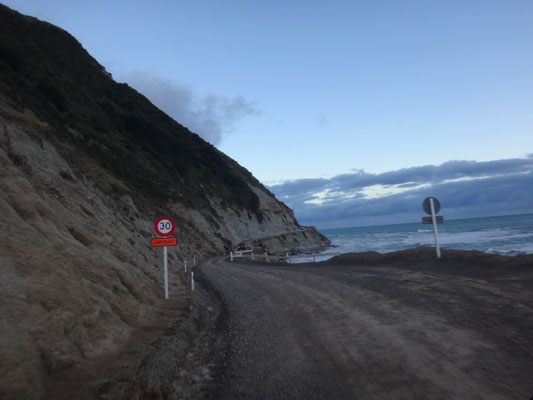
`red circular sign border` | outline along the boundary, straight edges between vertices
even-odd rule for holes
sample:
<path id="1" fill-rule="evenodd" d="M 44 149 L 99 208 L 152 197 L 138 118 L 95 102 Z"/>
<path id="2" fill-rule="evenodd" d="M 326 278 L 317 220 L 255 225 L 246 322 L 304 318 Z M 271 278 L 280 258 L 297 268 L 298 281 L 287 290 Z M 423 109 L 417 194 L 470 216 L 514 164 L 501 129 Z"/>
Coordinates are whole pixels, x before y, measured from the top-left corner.
<path id="1" fill-rule="evenodd" d="M 174 233 L 175 227 L 175 223 L 172 218 L 165 216 L 158 218 L 154 225 L 155 232 L 160 236 L 166 237 L 171 235 Z M 158 229 L 158 223 L 163 220 L 166 219 L 170 221 L 172 225 L 172 226 L 171 230 L 167 233 L 165 234 L 161 233 Z"/>

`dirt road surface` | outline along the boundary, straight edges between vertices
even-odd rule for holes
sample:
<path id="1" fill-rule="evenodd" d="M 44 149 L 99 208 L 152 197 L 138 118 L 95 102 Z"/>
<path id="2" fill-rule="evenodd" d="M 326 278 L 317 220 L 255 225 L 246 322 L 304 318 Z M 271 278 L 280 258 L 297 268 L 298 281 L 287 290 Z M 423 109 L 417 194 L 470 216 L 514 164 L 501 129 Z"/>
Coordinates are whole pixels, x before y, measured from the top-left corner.
<path id="1" fill-rule="evenodd" d="M 533 394 L 533 266 L 526 262 L 515 268 L 505 268 L 500 265 L 476 266 L 468 258 L 446 264 L 433 261 L 375 262 L 368 257 L 354 260 L 346 259 L 328 263 L 291 265 L 258 264 L 219 258 L 202 264 L 197 271 L 199 289 L 215 292 L 219 300 L 217 315 L 218 354 L 222 353 L 219 370 L 206 396 L 219 399 L 512 399 L 528 400 Z M 414 255 L 430 257 L 428 252 Z"/>

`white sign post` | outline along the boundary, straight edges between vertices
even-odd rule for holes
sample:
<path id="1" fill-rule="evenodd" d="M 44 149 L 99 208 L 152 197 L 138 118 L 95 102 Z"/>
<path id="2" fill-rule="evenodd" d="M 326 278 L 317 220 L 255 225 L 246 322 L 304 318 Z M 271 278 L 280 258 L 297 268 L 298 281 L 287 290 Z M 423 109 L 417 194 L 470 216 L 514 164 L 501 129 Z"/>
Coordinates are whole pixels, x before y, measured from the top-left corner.
<path id="1" fill-rule="evenodd" d="M 433 231 L 434 235 L 436 252 L 437 258 L 441 258 L 441 255 L 439 243 L 437 227 L 437 223 L 442 223 L 444 218 L 436 216 L 440 209 L 440 202 L 435 197 L 429 197 L 424 200 L 423 204 L 423 208 L 425 212 L 431 215 L 431 222 L 433 226 Z M 424 220 L 425 216 L 423 219 L 423 223 L 425 223 Z"/>
<path id="2" fill-rule="evenodd" d="M 433 197 L 430 197 L 430 205 L 432 221 L 435 243 L 437 259 L 441 257 L 439 242 L 438 238 L 437 225 L 435 213 L 435 208 L 434 201 Z"/>
<path id="3" fill-rule="evenodd" d="M 169 217 L 161 217 L 154 223 L 155 232 L 159 235 L 164 237 L 168 237 L 174 232 L 175 228 L 175 224 L 173 220 Z M 164 283 L 165 299 L 168 299 L 168 273 L 167 250 L 167 246 L 164 244 L 172 245 L 176 245 L 176 241 L 175 238 L 170 238 L 166 239 L 155 239 L 151 242 L 154 247 L 154 240 L 162 242 L 156 245 L 163 246 L 164 262 Z M 173 240 L 167 240 L 169 239 L 175 239 Z"/>
<path id="4" fill-rule="evenodd" d="M 165 295 L 165 299 L 168 299 L 168 273 L 167 254 L 167 246 L 164 246 L 164 283 Z"/>

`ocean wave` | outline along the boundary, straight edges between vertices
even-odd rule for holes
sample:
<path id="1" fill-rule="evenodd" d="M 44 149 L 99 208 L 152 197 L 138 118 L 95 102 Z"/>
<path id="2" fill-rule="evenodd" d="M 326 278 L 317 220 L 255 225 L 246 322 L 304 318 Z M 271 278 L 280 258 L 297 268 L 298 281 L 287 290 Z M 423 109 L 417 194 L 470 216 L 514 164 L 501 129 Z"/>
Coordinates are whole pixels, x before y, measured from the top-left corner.
<path id="1" fill-rule="evenodd" d="M 440 246 L 447 249 L 470 250 L 478 250 L 490 253 L 506 255 L 533 254 L 533 215 L 516 222 L 517 218 L 509 218 L 503 217 L 498 219 L 499 226 L 495 226 L 496 219 L 492 218 L 471 220 L 467 223 L 459 221 L 452 221 L 438 226 Z M 383 253 L 423 246 L 434 246 L 434 237 L 432 229 L 423 228 L 418 224 L 404 224 L 376 227 L 349 229 L 345 229 L 341 232 L 335 231 L 330 235 L 326 234 L 337 247 L 335 251 L 346 252 L 353 252 L 376 251 Z"/>

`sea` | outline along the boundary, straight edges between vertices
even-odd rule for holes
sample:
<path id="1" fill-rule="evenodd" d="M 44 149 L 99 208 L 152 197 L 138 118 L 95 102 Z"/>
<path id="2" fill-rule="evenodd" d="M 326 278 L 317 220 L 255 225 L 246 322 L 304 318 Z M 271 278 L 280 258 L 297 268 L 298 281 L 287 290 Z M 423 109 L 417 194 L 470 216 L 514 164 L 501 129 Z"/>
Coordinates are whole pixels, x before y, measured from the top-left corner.
<path id="1" fill-rule="evenodd" d="M 447 220 L 437 225 L 440 247 L 444 249 L 473 250 L 478 250 L 488 253 L 506 255 L 533 254 L 533 214 L 499 216 L 479 218 Z M 333 247 L 325 252 L 355 252 L 376 251 L 382 253 L 390 252 L 423 246 L 435 246 L 432 224 L 424 225 L 420 222 L 402 224 L 336 229 L 323 229 L 319 231 L 331 240 Z"/>

